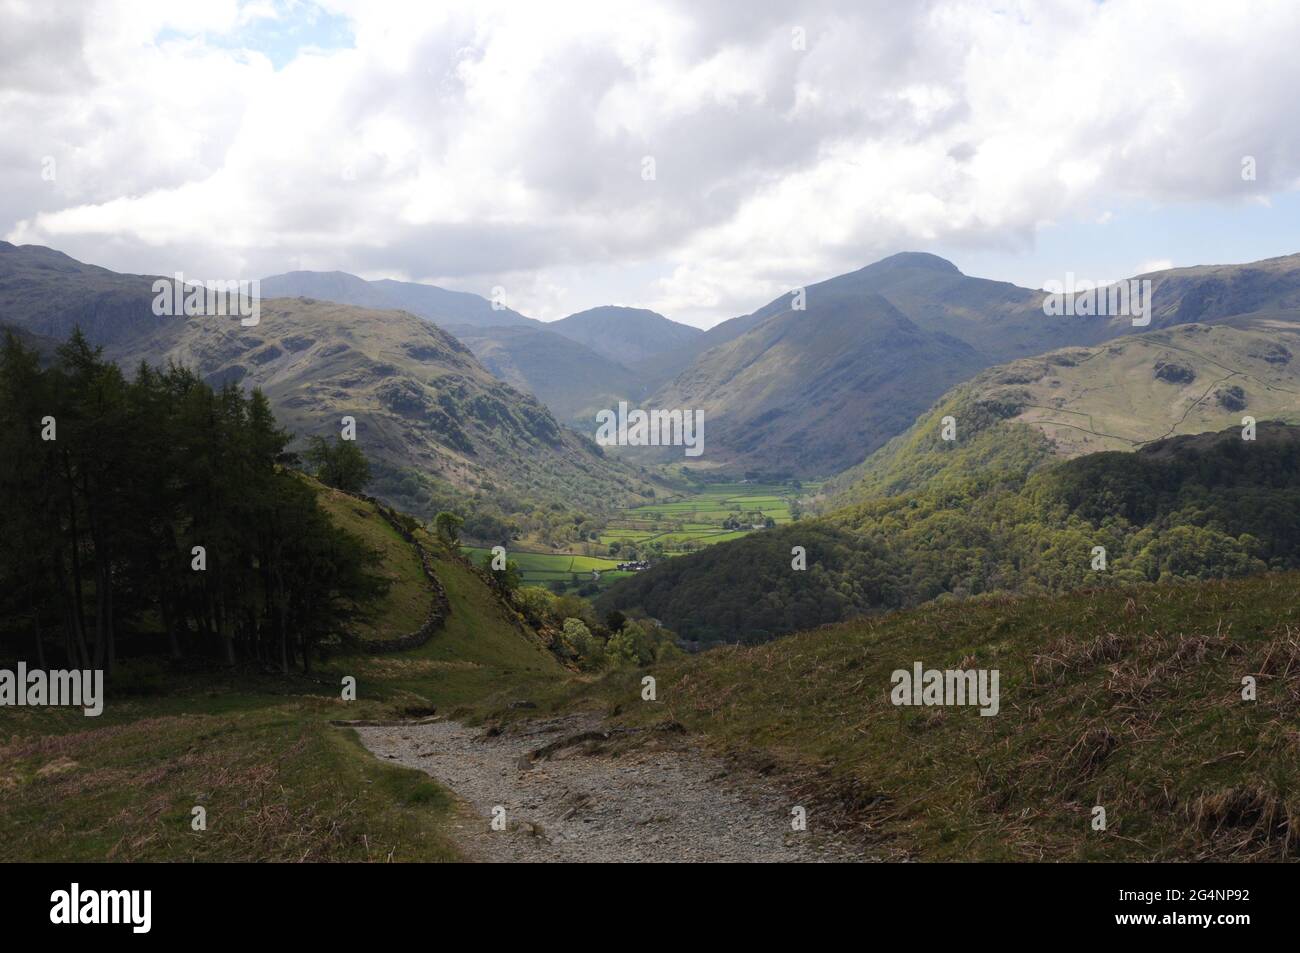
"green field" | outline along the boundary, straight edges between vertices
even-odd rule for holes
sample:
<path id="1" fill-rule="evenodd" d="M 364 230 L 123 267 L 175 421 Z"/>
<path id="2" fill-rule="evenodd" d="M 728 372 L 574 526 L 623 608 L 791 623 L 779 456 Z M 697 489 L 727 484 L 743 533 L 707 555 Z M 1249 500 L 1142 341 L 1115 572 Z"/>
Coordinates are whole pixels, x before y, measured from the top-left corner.
<path id="1" fill-rule="evenodd" d="M 753 526 L 765 524 L 769 518 L 778 526 L 792 521 L 791 502 L 801 497 L 814 495 L 819 488 L 817 484 L 720 483 L 700 487 L 689 493 L 663 501 L 631 508 L 609 522 L 599 540 L 606 546 L 617 543 L 622 548 L 631 542 L 642 556 L 650 544 L 659 543 L 664 555 L 675 555 L 715 543 L 737 538 L 754 531 Z M 739 522 L 740 526 L 724 526 L 728 520 Z"/>
<path id="2" fill-rule="evenodd" d="M 591 586 L 603 588 L 631 574 L 613 568 L 622 561 L 679 555 L 719 542 L 740 538 L 771 519 L 777 526 L 792 522 L 791 501 L 817 494 L 821 484 L 720 483 L 701 486 L 669 499 L 628 509 L 611 519 L 599 535 L 598 555 L 508 550 L 508 555 L 521 569 L 525 584 L 551 586 L 559 581 L 573 588 Z M 476 562 L 481 562 L 490 549 L 465 545 L 462 551 Z M 741 522 L 739 527 L 725 525 L 729 520 Z M 600 571 L 599 579 L 593 577 L 592 570 Z"/>
<path id="3" fill-rule="evenodd" d="M 592 582 L 604 586 L 617 579 L 627 577 L 630 573 L 614 569 L 620 560 L 567 553 L 542 553 L 512 550 L 508 550 L 508 558 L 518 564 L 525 583 L 529 585 L 548 585 L 556 581 L 571 584 L 575 581 L 575 574 L 580 583 Z M 464 546 L 461 551 L 479 565 L 490 552 L 489 548 Z M 592 574 L 594 569 L 600 572 L 599 581 Z"/>

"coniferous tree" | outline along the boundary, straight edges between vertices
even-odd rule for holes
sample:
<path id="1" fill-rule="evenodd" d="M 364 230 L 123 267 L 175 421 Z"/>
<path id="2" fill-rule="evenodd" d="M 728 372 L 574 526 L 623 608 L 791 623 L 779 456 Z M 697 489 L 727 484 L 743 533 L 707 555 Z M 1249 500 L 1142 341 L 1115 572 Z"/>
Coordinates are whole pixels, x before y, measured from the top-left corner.
<path id="1" fill-rule="evenodd" d="M 70 666 L 114 668 L 121 634 L 156 639 L 156 650 L 177 658 L 196 653 L 222 662 L 309 667 L 312 653 L 323 639 L 343 633 L 388 585 L 373 569 L 378 557 L 329 521 L 307 482 L 281 464 L 290 437 L 276 422 L 266 399 L 258 390 L 246 395 L 233 384 L 215 391 L 184 368 L 140 366 L 130 381 L 77 331 L 46 366 L 12 335 L 7 335 L 0 352 L 0 565 L 7 584 L 0 593 L 0 635 L 24 634 L 32 658 L 43 666 L 52 649 Z"/>

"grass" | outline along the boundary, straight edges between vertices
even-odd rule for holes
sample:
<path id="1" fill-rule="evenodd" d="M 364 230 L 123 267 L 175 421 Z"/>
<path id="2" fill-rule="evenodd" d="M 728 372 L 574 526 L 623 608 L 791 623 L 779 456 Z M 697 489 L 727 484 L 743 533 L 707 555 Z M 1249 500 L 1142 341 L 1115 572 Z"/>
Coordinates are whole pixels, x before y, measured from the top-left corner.
<path id="1" fill-rule="evenodd" d="M 308 676 L 283 678 L 221 671 L 168 675 L 166 693 L 138 696 L 110 695 L 102 716 L 92 719 L 66 709 L 0 708 L 0 861 L 100 860 L 443 861 L 458 859 L 445 830 L 455 807 L 449 795 L 421 772 L 384 764 L 366 752 L 351 729 L 330 726 L 331 719 L 384 719 L 427 709 L 468 714 L 473 703 L 500 705 L 542 689 L 566 673 L 528 630 L 520 630 L 480 576 L 426 538 L 453 610 L 444 629 L 419 649 L 390 656 L 337 656 Z M 370 506 L 345 499 L 326 502 L 333 515 L 361 524 L 382 542 L 387 525 Z M 406 607 L 387 603 L 375 617 L 376 637 L 400 635 L 411 629 Z M 341 681 L 348 674 L 357 679 L 358 700 L 347 704 L 340 699 Z M 207 810 L 207 831 L 191 830 L 191 810 L 198 805 Z M 404 582 L 389 592 L 388 602 L 404 597 Z"/>
<path id="2" fill-rule="evenodd" d="M 632 573 L 617 570 L 618 559 L 588 556 L 569 553 L 543 553 L 508 551 L 508 558 L 518 564 L 525 584 L 530 585 L 546 585 L 552 582 L 572 583 L 574 573 L 578 574 L 582 582 L 596 582 L 603 587 Z M 462 552 L 478 566 L 490 552 L 487 547 L 462 547 Z M 600 570 L 601 576 L 599 580 L 592 579 L 592 570 Z"/>
<path id="3" fill-rule="evenodd" d="M 390 591 L 372 618 L 357 624 L 358 635 L 370 639 L 401 636 L 418 630 L 427 616 L 431 595 L 431 589 L 423 573 L 417 554 L 382 516 L 373 505 L 304 477 L 316 487 L 321 504 L 335 524 L 362 539 L 367 546 L 381 554 L 380 572 L 391 582 Z"/>
<path id="4" fill-rule="evenodd" d="M 1041 429 L 1068 455 L 1105 450 L 1127 450 L 1172 434 L 1204 433 L 1241 425 L 1243 412 L 1261 419 L 1293 420 L 1300 381 L 1291 362 L 1271 362 L 1266 358 L 1272 346 L 1289 337 L 1274 327 L 1251 329 L 1194 325 L 1172 328 L 1132 337 L 1094 349 L 1078 350 L 1076 362 L 1044 368 L 1044 376 L 1026 386 L 1026 406 L 1018 418 Z M 1176 362 L 1195 377 L 1175 384 L 1155 377 L 1152 368 L 1161 360 Z M 1216 399 L 1220 388 L 1240 387 L 1245 402 L 1241 407 L 1227 408 Z"/>
<path id="5" fill-rule="evenodd" d="M 421 773 L 380 763 L 362 749 L 353 732 L 330 727 L 327 720 L 351 715 L 344 703 L 303 686 L 287 697 L 281 680 L 256 688 L 241 678 L 237 686 L 207 682 L 163 699 L 112 703 L 99 720 L 43 709 L 6 725 L 9 741 L 0 748 L 0 859 L 7 861 L 236 861 L 454 860 L 457 854 L 441 830 L 453 806 L 448 795 Z M 193 807 L 206 810 L 206 831 L 191 830 Z"/>
<path id="6" fill-rule="evenodd" d="M 1292 859 L 1300 849 L 1300 732 L 1294 715 L 1300 698 L 1300 574 L 1267 574 L 1247 579 L 939 605 L 787 637 L 759 647 L 720 649 L 650 670 L 658 680 L 658 703 L 640 701 L 641 673 L 608 676 L 575 689 L 557 682 L 542 709 L 595 707 L 628 724 L 677 722 L 719 750 L 781 772 L 815 823 L 856 830 L 888 855 L 937 860 L 1129 860 Z M 1001 714 L 982 718 L 974 708 L 893 706 L 890 674 L 917 661 L 927 668 L 994 668 L 1000 671 Z M 1258 701 L 1242 701 L 1242 677 L 1250 675 L 1258 682 Z M 1107 830 L 1091 830 L 1094 805 L 1107 809 Z"/>
<path id="7" fill-rule="evenodd" d="M 447 591 L 452 611 L 444 628 L 422 647 L 399 655 L 356 659 L 351 663 L 356 670 L 359 690 L 397 704 L 410 705 L 432 704 L 444 711 L 461 710 L 484 699 L 525 697 L 528 692 L 566 673 L 553 656 L 529 631 L 520 629 L 485 582 L 462 560 L 447 553 L 426 534 L 422 539 L 435 555 L 435 572 Z"/>
<path id="8" fill-rule="evenodd" d="M 758 512 L 780 525 L 791 521 L 790 503 L 792 499 L 817 492 L 819 484 L 805 484 L 798 488 L 790 484 L 721 483 L 702 485 L 677 499 L 647 504 L 625 510 L 619 518 L 611 521 L 605 532 L 609 542 L 622 541 L 645 543 L 657 540 L 663 542 L 667 549 L 680 551 L 682 544 L 689 542 L 705 545 L 748 532 L 725 532 L 722 523 L 729 518 L 752 512 Z"/>

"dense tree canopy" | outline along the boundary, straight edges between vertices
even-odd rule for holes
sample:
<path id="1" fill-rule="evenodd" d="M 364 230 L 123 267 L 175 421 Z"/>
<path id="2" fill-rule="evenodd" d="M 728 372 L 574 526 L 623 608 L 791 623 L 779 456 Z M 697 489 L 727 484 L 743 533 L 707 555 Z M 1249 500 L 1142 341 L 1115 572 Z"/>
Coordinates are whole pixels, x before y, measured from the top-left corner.
<path id="1" fill-rule="evenodd" d="M 76 331 L 47 368 L 12 336 L 7 336 L 0 357 L 0 571 L 7 584 L 0 593 L 0 633 L 43 665 L 48 651 L 70 665 L 112 668 L 124 632 L 164 647 L 174 657 L 199 653 L 231 665 L 239 660 L 308 667 L 314 643 L 341 630 L 386 584 L 370 569 L 376 557 L 327 519 L 305 479 L 280 465 L 290 436 L 279 428 L 262 393 L 244 394 L 233 384 L 216 391 L 180 366 L 159 370 L 142 364 L 130 381 Z"/>

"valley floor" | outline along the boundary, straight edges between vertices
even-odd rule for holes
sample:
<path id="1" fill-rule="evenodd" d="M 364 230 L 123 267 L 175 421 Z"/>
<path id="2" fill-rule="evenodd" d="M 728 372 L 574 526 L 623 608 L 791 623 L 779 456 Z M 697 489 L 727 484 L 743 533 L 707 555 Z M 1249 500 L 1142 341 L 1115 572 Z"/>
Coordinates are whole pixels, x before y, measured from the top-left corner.
<path id="1" fill-rule="evenodd" d="M 764 527 L 769 518 L 776 527 L 789 524 L 801 513 L 804 503 L 819 494 L 821 483 L 733 483 L 699 484 L 667 500 L 627 508 L 608 521 L 598 536 L 600 540 L 569 543 L 565 551 L 547 550 L 545 541 L 533 537 L 508 547 L 510 559 L 516 561 L 526 585 L 565 586 L 582 592 L 585 585 L 595 592 L 635 573 L 617 569 L 620 563 L 680 555 L 739 538 Z M 479 565 L 491 552 L 487 545 L 464 545 L 461 551 Z"/>

